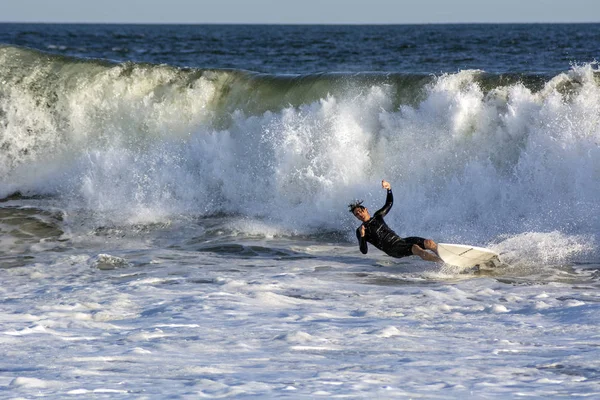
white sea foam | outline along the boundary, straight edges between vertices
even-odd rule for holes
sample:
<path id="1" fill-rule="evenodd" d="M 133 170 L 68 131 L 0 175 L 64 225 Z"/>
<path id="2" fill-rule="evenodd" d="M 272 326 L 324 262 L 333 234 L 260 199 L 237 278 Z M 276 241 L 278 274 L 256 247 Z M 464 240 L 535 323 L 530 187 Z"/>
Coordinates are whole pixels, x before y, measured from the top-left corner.
<path id="1" fill-rule="evenodd" d="M 405 281 L 407 264 L 383 266 L 350 256 L 339 246 L 304 259 L 247 258 L 191 251 L 145 249 L 130 253 L 127 248 L 115 254 L 141 260 L 147 252 L 163 258 L 163 263 L 110 269 L 89 268 L 93 256 L 71 265 L 66 258 L 48 259 L 46 269 L 53 272 L 33 280 L 17 268 L 1 272 L 10 280 L 13 290 L 4 292 L 7 298 L 0 314 L 0 343 L 6 347 L 6 357 L 0 375 L 0 390 L 10 390 L 13 397 L 123 394 L 158 398 L 167 393 L 188 397 L 242 396 L 275 397 L 293 391 L 295 397 L 312 397 L 321 392 L 350 397 L 427 396 L 441 388 L 447 398 L 461 398 L 471 395 L 482 397 L 519 392 L 536 397 L 589 394 L 597 391 L 598 356 L 597 351 L 598 297 L 592 283 L 576 285 L 554 281 L 536 282 L 535 277 L 522 286 L 509 275 L 501 276 L 506 282 L 485 276 L 454 279 L 451 275 Z M 563 381 L 549 390 L 547 380 Z"/>

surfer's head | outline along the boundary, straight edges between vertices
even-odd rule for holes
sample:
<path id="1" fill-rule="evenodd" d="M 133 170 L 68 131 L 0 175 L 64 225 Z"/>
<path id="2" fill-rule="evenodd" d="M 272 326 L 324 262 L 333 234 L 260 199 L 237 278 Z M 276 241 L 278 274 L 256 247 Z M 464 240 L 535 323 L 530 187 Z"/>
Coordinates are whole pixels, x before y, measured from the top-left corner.
<path id="1" fill-rule="evenodd" d="M 348 205 L 350 213 L 351 212 L 358 219 L 364 222 L 368 221 L 370 218 L 367 208 L 362 205 L 363 201 L 361 199 L 360 201 L 356 201 Z"/>

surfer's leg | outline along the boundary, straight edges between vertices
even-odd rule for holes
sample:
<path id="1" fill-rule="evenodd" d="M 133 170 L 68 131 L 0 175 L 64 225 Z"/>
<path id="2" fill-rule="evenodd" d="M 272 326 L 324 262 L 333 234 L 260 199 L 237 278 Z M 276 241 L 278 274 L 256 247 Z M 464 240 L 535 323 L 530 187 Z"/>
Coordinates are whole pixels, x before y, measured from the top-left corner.
<path id="1" fill-rule="evenodd" d="M 413 255 L 416 255 L 420 257 L 424 260 L 434 262 L 444 262 L 435 254 L 433 254 L 425 250 L 419 246 L 415 244 L 414 244 L 411 249 Z"/>
<path id="2" fill-rule="evenodd" d="M 437 243 L 430 239 L 425 239 L 424 242 L 424 249 L 430 250 L 434 252 L 437 256 L 438 254 L 439 256 Z"/>
<path id="3" fill-rule="evenodd" d="M 404 242 L 409 243 L 412 245 L 417 245 L 419 248 L 433 251 L 436 255 L 440 255 L 438 253 L 438 247 L 436 242 L 430 239 L 426 239 L 421 237 L 408 237 L 403 239 Z"/>

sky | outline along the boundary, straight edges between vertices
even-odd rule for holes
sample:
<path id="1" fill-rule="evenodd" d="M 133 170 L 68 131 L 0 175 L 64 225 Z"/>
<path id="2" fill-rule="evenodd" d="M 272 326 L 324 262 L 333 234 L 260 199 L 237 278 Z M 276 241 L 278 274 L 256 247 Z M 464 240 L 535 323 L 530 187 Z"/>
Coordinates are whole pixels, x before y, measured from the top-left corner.
<path id="1" fill-rule="evenodd" d="M 560 22 L 600 22 L 600 0 L 100 0 L 0 0 L 0 22 L 132 23 L 248 23 L 303 24 L 307 23 L 322 24 L 369 24 L 461 23 Z"/>

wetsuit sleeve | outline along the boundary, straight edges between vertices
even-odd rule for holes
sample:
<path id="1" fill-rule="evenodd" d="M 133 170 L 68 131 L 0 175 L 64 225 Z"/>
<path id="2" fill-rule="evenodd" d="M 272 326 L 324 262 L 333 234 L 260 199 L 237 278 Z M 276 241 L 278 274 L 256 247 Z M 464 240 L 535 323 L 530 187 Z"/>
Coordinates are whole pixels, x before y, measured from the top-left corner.
<path id="1" fill-rule="evenodd" d="M 389 212 L 392 207 L 393 203 L 393 196 L 392 191 L 390 188 L 387 192 L 386 202 L 384 206 L 373 215 L 375 216 L 379 216 L 383 217 Z"/>
<path id="2" fill-rule="evenodd" d="M 360 226 L 356 231 L 357 238 L 359 242 L 359 247 L 362 254 L 367 254 L 368 250 L 367 242 L 364 236 L 363 238 L 360 233 Z"/>

